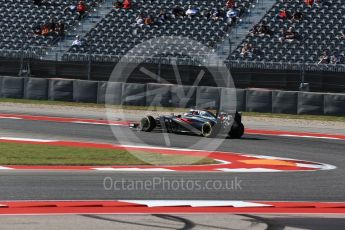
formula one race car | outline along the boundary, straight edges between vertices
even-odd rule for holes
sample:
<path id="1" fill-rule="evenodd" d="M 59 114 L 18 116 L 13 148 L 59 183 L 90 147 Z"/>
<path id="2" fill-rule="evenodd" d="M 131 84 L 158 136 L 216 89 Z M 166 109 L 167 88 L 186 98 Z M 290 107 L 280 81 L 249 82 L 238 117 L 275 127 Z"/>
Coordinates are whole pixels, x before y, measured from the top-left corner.
<path id="1" fill-rule="evenodd" d="M 228 136 L 232 138 L 241 138 L 244 133 L 244 126 L 242 122 L 242 117 L 240 113 L 236 112 L 232 114 L 226 113 L 220 113 L 216 115 L 209 111 L 205 110 L 190 110 L 189 112 L 179 115 L 159 116 L 155 118 L 151 116 L 147 116 L 141 119 L 140 124 L 131 124 L 130 127 L 138 129 L 145 132 L 150 132 L 156 129 L 163 132 L 172 133 L 192 133 L 206 137 L 215 137 L 219 135 L 224 135 Z"/>

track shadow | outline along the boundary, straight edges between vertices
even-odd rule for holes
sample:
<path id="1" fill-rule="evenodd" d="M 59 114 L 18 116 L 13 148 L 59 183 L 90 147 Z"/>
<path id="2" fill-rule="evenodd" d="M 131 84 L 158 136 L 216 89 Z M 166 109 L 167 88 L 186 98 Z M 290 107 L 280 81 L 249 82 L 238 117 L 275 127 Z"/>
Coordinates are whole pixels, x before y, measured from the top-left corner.
<path id="1" fill-rule="evenodd" d="M 227 139 L 238 140 L 246 140 L 259 141 L 268 140 L 264 138 L 251 137 L 245 136 L 241 137 L 240 139 L 236 138 L 238 139 L 235 138 L 227 137 Z"/>
<path id="2" fill-rule="evenodd" d="M 246 140 L 257 141 L 261 141 L 268 140 L 267 138 L 257 137 L 252 136 L 247 134 L 246 133 L 243 137 L 239 138 L 233 138 L 228 136 L 226 137 L 225 135 L 221 135 L 217 137 L 209 138 L 212 139 L 216 139 L 214 138 L 221 139 L 240 140 Z M 185 136 L 189 136 L 201 138 L 207 138 L 195 133 L 190 132 L 179 132 L 177 133 L 168 133 L 166 134 L 172 135 Z M 154 130 L 149 133 L 160 134 L 164 133 L 160 130 Z M 139 131 L 135 131 L 141 133 L 145 133 L 147 132 Z"/>
<path id="3" fill-rule="evenodd" d="M 271 217 L 267 216 L 263 217 L 255 215 L 248 215 L 244 214 L 243 216 L 248 217 L 253 219 L 253 221 L 258 221 L 266 223 L 268 225 L 267 230 L 282 230 L 287 228 L 306 229 L 320 230 L 322 229 L 343 230 L 345 225 L 345 218 L 323 217 L 303 217 L 289 216 L 289 215 L 277 217 L 275 216 Z"/>

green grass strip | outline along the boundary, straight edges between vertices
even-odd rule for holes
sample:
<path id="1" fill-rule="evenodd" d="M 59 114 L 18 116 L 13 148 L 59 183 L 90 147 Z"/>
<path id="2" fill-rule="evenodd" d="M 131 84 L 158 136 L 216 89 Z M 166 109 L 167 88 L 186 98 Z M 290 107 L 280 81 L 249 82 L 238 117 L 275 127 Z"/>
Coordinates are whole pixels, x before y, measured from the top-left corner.
<path id="1" fill-rule="evenodd" d="M 205 164 L 213 164 L 217 162 L 213 160 L 214 159 L 183 155 L 170 155 L 146 152 L 142 151 L 135 151 L 133 154 L 126 150 L 100 149 L 94 148 L 72 147 L 65 147 L 57 146 L 16 143 L 8 143 L 2 142 L 0 145 L 0 165 L 76 165 L 119 165 L 123 166 L 136 165 L 187 165 L 192 164 L 196 165 Z"/>

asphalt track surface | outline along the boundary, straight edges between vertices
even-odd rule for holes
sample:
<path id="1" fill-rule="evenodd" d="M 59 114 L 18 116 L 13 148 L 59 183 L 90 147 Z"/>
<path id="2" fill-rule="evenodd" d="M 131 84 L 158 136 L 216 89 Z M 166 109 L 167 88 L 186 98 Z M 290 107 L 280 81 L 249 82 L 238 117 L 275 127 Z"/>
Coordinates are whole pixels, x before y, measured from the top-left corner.
<path id="1" fill-rule="evenodd" d="M 193 200 L 197 199 L 277 201 L 344 201 L 345 181 L 343 177 L 345 173 L 345 142 L 336 140 L 250 135 L 245 135 L 243 139 L 237 140 L 229 139 L 224 141 L 218 150 L 243 153 L 268 155 L 278 157 L 285 157 L 320 162 L 336 166 L 336 170 L 309 172 L 240 173 L 210 173 L 158 172 L 99 172 L 95 171 L 79 172 L 61 172 L 43 171 L 39 172 L 27 171 L 1 171 L 0 184 L 0 200 L 51 200 L 126 199 L 178 199 Z M 36 121 L 0 119 L 0 136 L 12 136 L 64 140 L 74 140 L 113 143 L 118 143 L 109 126 L 100 125 L 61 123 Z M 166 189 L 162 183 L 151 189 L 141 189 L 127 190 L 125 185 L 134 181 L 151 180 L 155 177 L 169 181 L 191 180 L 203 184 L 210 180 L 223 182 L 237 180 L 241 181 L 240 187 L 229 189 L 204 189 L 198 190 L 194 189 L 188 190 L 182 188 L 172 189 Z M 170 138 L 172 147 L 189 147 L 191 142 L 197 141 L 201 137 L 171 134 Z M 153 146 L 161 146 L 165 144 L 161 133 L 136 133 L 141 139 Z M 114 181 L 121 181 L 124 186 L 119 189 L 106 190 L 103 184 L 105 177 L 110 177 Z M 122 134 L 125 127 L 116 127 L 117 136 Z"/>
<path id="2" fill-rule="evenodd" d="M 0 217 L 1 230 L 43 230 L 50 229 L 54 230 L 67 229 L 81 229 L 85 230 L 102 229 L 136 229 L 141 230 L 164 229 L 203 229 L 207 230 L 211 229 L 218 230 L 228 229 L 229 230 L 242 229 L 296 230 L 306 229 L 321 230 L 325 229 L 340 230 L 344 230 L 345 219 L 342 219 L 342 216 L 324 217 L 319 215 L 309 215 L 305 216 L 297 215 L 286 217 L 279 215 L 265 215 L 261 216 L 249 215 L 214 215 L 210 214 L 204 215 L 176 215 L 155 214 L 151 215 L 82 215 L 68 216 L 64 215 L 52 216 L 6 216 Z"/>

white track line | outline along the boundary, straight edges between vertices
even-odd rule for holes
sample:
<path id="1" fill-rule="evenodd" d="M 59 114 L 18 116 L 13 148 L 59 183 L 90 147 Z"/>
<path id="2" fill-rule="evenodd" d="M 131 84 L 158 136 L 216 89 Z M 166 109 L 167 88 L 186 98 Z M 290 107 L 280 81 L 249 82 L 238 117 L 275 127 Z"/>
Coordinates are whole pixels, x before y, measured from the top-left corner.
<path id="1" fill-rule="evenodd" d="M 337 140 L 343 140 L 343 139 L 335 137 L 319 136 L 315 136 L 301 135 L 285 134 L 281 134 L 277 136 L 290 137 L 306 138 L 322 139 Z"/>
<path id="2" fill-rule="evenodd" d="M 219 169 L 214 169 L 218 171 L 229 172 L 281 172 L 282 170 L 271 169 L 263 168 L 232 168 L 234 169 L 230 168 L 217 168 Z"/>
<path id="3" fill-rule="evenodd" d="M 24 118 L 14 117 L 10 117 L 0 116 L 0 119 L 10 119 L 19 120 Z"/>
<path id="4" fill-rule="evenodd" d="M 95 122 L 79 121 L 73 121 L 69 123 L 81 124 L 84 124 L 97 125 L 114 126 L 127 126 L 123 124 L 109 123 Z"/>
<path id="5" fill-rule="evenodd" d="M 133 172 L 140 171 L 146 171 L 151 172 L 149 171 L 155 172 L 159 172 L 172 171 L 176 171 L 174 170 L 162 168 L 92 168 L 93 170 L 102 171 L 135 171 Z"/>
<path id="6" fill-rule="evenodd" d="M 41 139 L 25 138 L 9 137 L 0 137 L 0 140 L 18 141 L 22 141 L 37 142 L 49 143 L 50 142 L 57 142 L 57 140 L 53 140 Z"/>
<path id="7" fill-rule="evenodd" d="M 118 200 L 121 202 L 131 203 L 145 205 L 149 207 L 159 207 L 180 206 L 202 207 L 227 207 L 225 206 L 237 207 L 241 208 L 242 207 L 271 207 L 272 205 L 258 203 L 241 201 L 230 201 L 210 200 Z"/>
<path id="8" fill-rule="evenodd" d="M 326 164 L 316 165 L 318 164 L 310 164 L 300 163 L 296 163 L 296 166 L 299 167 L 303 167 L 316 169 L 325 170 L 331 170 L 336 169 L 336 167 L 332 165 Z"/>
<path id="9" fill-rule="evenodd" d="M 0 166 L 0 170 L 13 170 L 13 168 L 6 167 L 2 166 Z"/>

